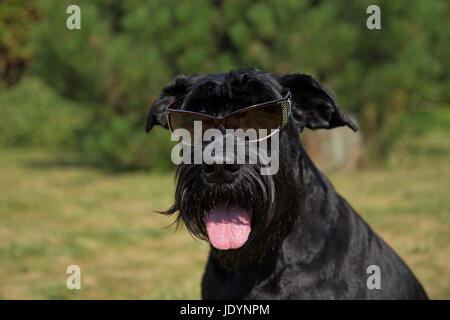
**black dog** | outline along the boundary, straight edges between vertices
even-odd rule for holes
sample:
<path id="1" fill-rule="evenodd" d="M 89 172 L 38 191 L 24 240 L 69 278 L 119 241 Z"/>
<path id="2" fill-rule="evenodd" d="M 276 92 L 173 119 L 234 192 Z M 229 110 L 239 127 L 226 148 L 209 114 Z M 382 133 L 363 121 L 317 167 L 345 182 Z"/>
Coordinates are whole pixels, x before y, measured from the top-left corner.
<path id="1" fill-rule="evenodd" d="M 168 106 L 181 99 L 181 109 L 202 112 L 219 118 L 243 107 L 281 98 L 290 90 L 292 97 L 292 109 L 287 125 L 282 128 L 279 135 L 279 169 L 276 175 L 261 175 L 257 164 L 223 165 L 180 164 L 177 171 L 178 179 L 174 205 L 166 214 L 179 213 L 177 221 L 182 220 L 191 233 L 212 243 L 209 257 L 202 283 L 202 295 L 204 299 L 426 299 L 427 295 L 421 285 L 405 264 L 383 240 L 373 232 L 355 211 L 336 191 L 324 175 L 314 165 L 300 144 L 299 133 L 306 127 L 312 129 L 329 129 L 345 125 L 356 131 L 356 125 L 341 111 L 332 93 L 308 75 L 292 74 L 280 77 L 274 74 L 247 69 L 204 76 L 178 76 L 159 94 L 148 115 L 146 128 L 147 132 L 156 124 L 168 128 L 166 113 Z M 243 217 L 250 221 L 248 238 L 238 248 L 214 246 L 212 239 L 217 240 L 213 229 L 208 229 L 207 216 L 214 215 L 231 223 L 232 218 Z M 378 288 L 369 288 L 368 279 L 371 275 L 367 268 L 372 265 L 378 266 L 381 277 Z M 228 234 L 229 241 L 238 239 L 239 235 Z M 228 231 L 242 232 L 235 224 Z"/>

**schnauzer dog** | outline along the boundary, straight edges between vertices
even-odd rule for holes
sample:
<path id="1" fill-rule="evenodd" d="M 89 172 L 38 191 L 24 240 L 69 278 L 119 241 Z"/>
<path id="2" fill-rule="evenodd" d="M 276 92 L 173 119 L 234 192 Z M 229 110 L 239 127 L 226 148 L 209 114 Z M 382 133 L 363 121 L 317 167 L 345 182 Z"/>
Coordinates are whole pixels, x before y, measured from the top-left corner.
<path id="1" fill-rule="evenodd" d="M 152 106 L 147 118 L 146 131 L 158 124 L 172 130 L 185 127 L 189 131 L 195 120 L 206 122 L 208 127 L 243 129 L 268 127 L 278 129 L 278 148 L 279 167 L 275 175 L 261 175 L 261 163 L 228 164 L 218 161 L 212 164 L 198 163 L 180 163 L 177 169 L 177 184 L 174 204 L 165 214 L 178 213 L 177 222 L 182 221 L 193 235 L 210 242 L 211 249 L 202 282 L 202 298 L 207 299 L 428 299 L 424 289 L 403 261 L 362 219 L 357 213 L 335 190 L 327 178 L 317 169 L 303 149 L 299 137 L 302 129 L 329 129 L 346 125 L 354 131 L 358 128 L 342 111 L 330 91 L 309 75 L 295 74 L 280 76 L 251 69 L 243 69 L 212 75 L 179 75 L 163 89 Z M 262 137 L 272 142 L 272 136 Z M 214 155 L 221 158 L 220 151 Z"/>

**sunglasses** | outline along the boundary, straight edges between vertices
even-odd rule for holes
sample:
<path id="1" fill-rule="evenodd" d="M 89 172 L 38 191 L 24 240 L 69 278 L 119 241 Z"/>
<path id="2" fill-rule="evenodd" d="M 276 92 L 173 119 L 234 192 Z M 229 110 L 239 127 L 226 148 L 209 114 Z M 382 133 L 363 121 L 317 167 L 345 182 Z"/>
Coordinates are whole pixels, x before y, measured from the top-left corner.
<path id="1" fill-rule="evenodd" d="M 171 104 L 167 110 L 167 117 L 169 128 L 172 133 L 178 129 L 185 129 L 190 133 L 191 141 L 184 141 L 192 145 L 200 144 L 202 141 L 194 141 L 194 126 L 196 121 L 201 121 L 201 131 L 202 137 L 206 130 L 221 127 L 236 130 L 241 129 L 245 132 L 249 129 L 255 130 L 258 134 L 256 138 L 247 142 L 261 141 L 268 138 L 284 127 L 287 123 L 291 112 L 291 94 L 290 90 L 284 98 L 245 107 L 231 113 L 224 117 L 217 118 L 203 113 L 184 110 L 180 110 L 181 105 L 183 100 L 178 100 Z"/>

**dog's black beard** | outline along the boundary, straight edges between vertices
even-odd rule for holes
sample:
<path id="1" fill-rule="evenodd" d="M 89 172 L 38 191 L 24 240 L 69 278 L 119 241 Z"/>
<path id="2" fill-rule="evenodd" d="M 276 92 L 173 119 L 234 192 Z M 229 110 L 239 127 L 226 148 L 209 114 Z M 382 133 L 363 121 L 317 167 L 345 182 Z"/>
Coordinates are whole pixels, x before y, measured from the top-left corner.
<path id="1" fill-rule="evenodd" d="M 261 165 L 242 165 L 239 173 L 233 182 L 218 184 L 208 182 L 202 173 L 201 165 L 189 165 L 183 164 L 178 167 L 176 175 L 177 181 L 174 205 L 163 214 L 172 214 L 179 211 L 176 223 L 184 222 L 190 234 L 204 240 L 208 240 L 206 229 L 205 214 L 219 204 L 236 205 L 251 213 L 251 231 L 247 241 L 241 248 L 229 250 L 219 250 L 212 247 L 212 254 L 223 266 L 235 269 L 241 269 L 249 266 L 266 257 L 268 253 L 275 252 L 292 226 L 295 214 L 295 210 L 298 206 L 299 194 L 292 194 L 293 190 L 299 190 L 292 176 L 292 170 L 286 170 L 285 166 L 289 166 L 287 153 L 289 146 L 285 146 L 280 152 L 280 167 L 277 175 L 260 175 Z"/>

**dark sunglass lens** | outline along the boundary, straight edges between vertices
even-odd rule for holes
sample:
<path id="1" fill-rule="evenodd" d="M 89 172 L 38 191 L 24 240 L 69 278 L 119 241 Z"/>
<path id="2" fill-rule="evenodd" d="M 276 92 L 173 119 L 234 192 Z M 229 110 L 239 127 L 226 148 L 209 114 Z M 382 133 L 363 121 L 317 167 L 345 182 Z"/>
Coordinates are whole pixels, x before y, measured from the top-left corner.
<path id="1" fill-rule="evenodd" d="M 195 145 L 201 143 L 204 131 L 215 126 L 213 120 L 199 115 L 191 114 L 180 112 L 169 112 L 169 120 L 172 131 L 179 129 L 183 129 L 185 131 L 179 130 L 174 134 L 178 137 L 177 138 L 189 144 Z"/>
<path id="2" fill-rule="evenodd" d="M 277 103 L 275 103 L 259 107 L 252 108 L 245 111 L 239 112 L 226 118 L 226 127 L 232 129 L 243 129 L 245 133 L 248 129 L 254 129 L 258 140 L 262 139 L 271 134 L 271 130 L 280 129 L 282 122 L 282 107 Z M 254 140 L 250 138 L 249 141 Z"/>

